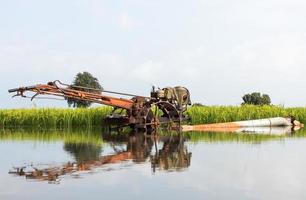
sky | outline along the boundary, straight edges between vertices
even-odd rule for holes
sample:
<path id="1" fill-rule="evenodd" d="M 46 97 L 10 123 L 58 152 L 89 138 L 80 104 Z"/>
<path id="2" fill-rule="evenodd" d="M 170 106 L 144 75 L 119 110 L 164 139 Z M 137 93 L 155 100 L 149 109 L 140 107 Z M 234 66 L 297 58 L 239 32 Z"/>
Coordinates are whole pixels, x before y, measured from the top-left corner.
<path id="1" fill-rule="evenodd" d="M 58 79 L 69 84 L 78 72 L 88 71 L 98 78 L 104 89 L 148 96 L 153 85 L 160 88 L 181 85 L 190 89 L 192 102 L 208 105 L 239 105 L 242 101 L 241 97 L 246 93 L 260 92 L 269 94 L 273 104 L 288 106 L 306 106 L 306 81 L 304 77 L 306 70 L 306 0 L 193 0 L 187 1 L 173 0 L 120 0 L 114 1 L 92 0 L 54 0 L 50 1 L 30 0 L 0 0 L 0 108 L 67 107 L 66 101 L 44 100 L 34 100 L 32 103 L 29 99 L 13 98 L 6 90 L 16 87 L 44 83 Z"/>

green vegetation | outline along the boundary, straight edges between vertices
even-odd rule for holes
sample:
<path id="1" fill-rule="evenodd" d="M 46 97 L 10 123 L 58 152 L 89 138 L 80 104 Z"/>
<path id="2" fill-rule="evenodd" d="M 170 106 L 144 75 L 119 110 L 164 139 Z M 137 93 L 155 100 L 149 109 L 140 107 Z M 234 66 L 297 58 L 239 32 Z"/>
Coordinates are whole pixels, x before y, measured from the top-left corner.
<path id="1" fill-rule="evenodd" d="M 0 110 L 0 126 L 5 127 L 22 127 L 45 128 L 55 128 L 53 129 L 61 128 L 59 129 L 66 128 L 81 127 L 90 128 L 96 126 L 101 126 L 103 120 L 107 115 L 111 113 L 112 107 L 103 106 L 98 108 L 91 108 L 61 109 L 50 108 L 46 109 L 45 108 L 41 109 L 8 109 Z"/>
<path id="2" fill-rule="evenodd" d="M 261 95 L 261 93 L 256 92 L 249 94 L 245 94 L 242 98 L 244 102 L 243 101 L 242 105 L 246 104 L 253 105 L 269 105 L 271 104 L 271 100 L 269 96 L 270 95 L 265 94 Z"/>
<path id="3" fill-rule="evenodd" d="M 89 128 L 97 126 L 101 126 L 103 119 L 112 112 L 112 107 L 102 106 L 103 107 L 84 109 L 86 108 L 64 109 L 36 109 L 6 109 L 0 110 L 0 127 L 23 127 L 46 128 L 60 129 L 65 128 L 82 127 Z M 302 123 L 306 124 L 306 108 L 285 108 L 277 106 L 266 106 L 245 105 L 241 106 L 192 106 L 187 110 L 187 114 L 191 119 L 190 124 L 200 124 L 246 120 L 282 116 L 280 117 L 295 116 L 297 120 L 301 121 Z"/>
<path id="4" fill-rule="evenodd" d="M 93 93 L 97 93 L 100 94 L 103 89 L 99 83 L 98 79 L 96 78 L 88 72 L 84 72 L 82 73 L 78 73 L 75 78 L 72 84 L 69 88 Z M 79 108 L 89 107 L 92 103 L 92 102 L 80 100 L 78 100 L 71 98 L 67 98 L 68 105 L 71 106 Z M 79 87 L 77 86 L 81 86 L 81 88 Z M 93 89 L 88 89 L 91 88 Z"/>
<path id="5" fill-rule="evenodd" d="M 276 117 L 280 116 L 281 117 L 294 116 L 298 120 L 305 124 L 306 124 L 306 108 L 287 108 L 276 106 L 266 106 L 245 105 L 241 106 L 193 106 L 187 110 L 188 115 L 191 119 L 190 124 L 202 124 L 223 122 L 227 122 L 243 120 L 259 119 L 262 118 Z"/>

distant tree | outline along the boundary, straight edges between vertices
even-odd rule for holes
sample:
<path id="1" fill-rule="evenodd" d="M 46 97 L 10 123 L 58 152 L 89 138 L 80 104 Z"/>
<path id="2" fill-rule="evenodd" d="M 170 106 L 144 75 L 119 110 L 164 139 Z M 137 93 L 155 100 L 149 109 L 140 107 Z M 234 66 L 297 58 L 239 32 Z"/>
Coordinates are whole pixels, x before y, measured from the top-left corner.
<path id="1" fill-rule="evenodd" d="M 93 76 L 88 72 L 84 72 L 82 73 L 78 73 L 75 78 L 71 86 L 69 87 L 72 89 L 76 89 L 88 92 L 96 93 L 100 94 L 101 93 L 103 89 L 101 85 L 99 83 L 98 79 Z M 67 102 L 69 106 L 78 107 L 89 107 L 91 104 L 91 102 L 80 100 L 73 99 L 71 98 L 67 98 Z M 79 88 L 76 86 L 87 87 L 85 88 Z"/>
<path id="2" fill-rule="evenodd" d="M 269 96 L 270 95 L 264 94 L 262 96 L 262 104 L 265 105 L 270 105 L 271 104 L 271 100 Z"/>
<path id="3" fill-rule="evenodd" d="M 205 106 L 201 103 L 193 103 L 192 106 Z"/>
<path id="4" fill-rule="evenodd" d="M 242 98 L 244 102 L 243 101 L 242 105 L 248 104 L 257 105 L 269 105 L 271 104 L 271 100 L 269 96 L 270 95 L 265 94 L 261 95 L 262 94 L 258 92 L 254 92 L 250 94 L 245 94 Z"/>

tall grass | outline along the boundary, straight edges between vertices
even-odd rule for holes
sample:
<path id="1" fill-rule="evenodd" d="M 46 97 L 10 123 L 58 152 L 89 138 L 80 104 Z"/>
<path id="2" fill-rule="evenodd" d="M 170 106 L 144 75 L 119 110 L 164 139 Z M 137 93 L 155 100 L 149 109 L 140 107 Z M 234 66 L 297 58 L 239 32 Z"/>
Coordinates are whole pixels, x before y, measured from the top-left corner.
<path id="1" fill-rule="evenodd" d="M 87 108 L 69 109 L 49 109 L 51 108 L 43 109 L 6 109 L 0 110 L 0 127 L 30 127 L 54 129 L 63 128 L 84 127 L 89 128 L 97 126 L 101 126 L 103 120 L 107 115 L 111 113 L 112 108 L 107 106 L 103 106 L 98 108 L 93 108 L 85 109 Z M 278 117 L 295 116 L 297 120 L 301 121 L 302 123 L 306 124 L 306 108 L 287 108 L 275 106 L 259 106 L 245 105 L 243 106 L 192 106 L 187 110 L 187 114 L 190 118 L 190 124 L 201 124 L 222 122 L 226 122 L 264 118 L 271 117 Z"/>
<path id="2" fill-rule="evenodd" d="M 42 109 L 8 109 L 0 110 L 0 126 L 5 127 L 25 127 L 50 128 L 61 128 L 84 127 L 89 128 L 95 126 L 101 126 L 103 118 L 104 118 L 110 113 L 112 109 L 111 107 L 104 106 L 102 107 L 85 109 L 87 108 L 67 109 L 44 108 Z"/>
<path id="3" fill-rule="evenodd" d="M 305 124 L 306 122 L 306 108 L 299 107 L 293 108 L 287 108 L 276 106 L 263 106 L 246 105 L 242 106 L 193 106 L 187 110 L 187 114 L 191 119 L 190 124 L 201 124 L 212 123 L 227 122 L 243 120 L 247 120 L 264 118 L 275 117 L 281 117 L 294 116 L 298 120 Z"/>

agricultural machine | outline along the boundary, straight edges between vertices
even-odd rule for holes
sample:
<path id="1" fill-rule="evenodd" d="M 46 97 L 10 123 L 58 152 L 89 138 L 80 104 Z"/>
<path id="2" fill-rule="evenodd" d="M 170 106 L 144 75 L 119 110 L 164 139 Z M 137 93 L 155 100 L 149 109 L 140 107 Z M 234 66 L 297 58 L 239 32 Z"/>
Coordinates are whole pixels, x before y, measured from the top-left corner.
<path id="1" fill-rule="evenodd" d="M 180 86 L 172 88 L 169 87 L 156 90 L 153 86 L 150 97 L 147 97 L 110 91 L 100 90 L 79 86 L 65 84 L 57 80 L 46 84 L 39 84 L 31 86 L 17 88 L 8 90 L 9 93 L 17 92 L 13 97 L 17 96 L 26 97 L 24 92 L 31 92 L 36 93 L 31 97 L 31 101 L 39 95 L 49 95 L 62 97 L 65 99 L 70 99 L 95 103 L 111 106 L 114 108 L 112 114 L 105 119 L 107 123 L 113 124 L 117 124 L 121 126 L 129 126 L 137 130 L 151 131 L 156 129 L 159 125 L 163 124 L 174 125 L 186 119 L 184 113 L 189 105 L 191 104 L 189 91 L 184 87 L 180 87 Z M 116 95 L 132 97 L 130 99 L 126 98 L 114 97 L 109 94 Z M 114 111 L 119 109 L 126 110 L 120 114 Z"/>

